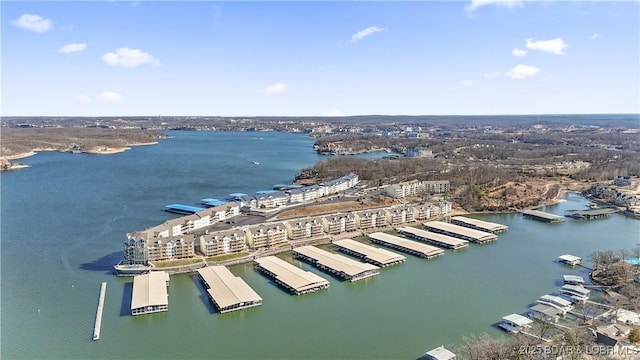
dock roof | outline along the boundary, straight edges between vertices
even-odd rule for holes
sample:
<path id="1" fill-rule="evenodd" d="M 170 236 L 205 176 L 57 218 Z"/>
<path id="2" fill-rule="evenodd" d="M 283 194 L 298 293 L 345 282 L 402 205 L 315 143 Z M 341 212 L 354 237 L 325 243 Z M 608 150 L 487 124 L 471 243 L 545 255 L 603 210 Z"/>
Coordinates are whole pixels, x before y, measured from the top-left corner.
<path id="1" fill-rule="evenodd" d="M 551 221 L 564 221 L 564 218 L 561 216 L 536 210 L 522 210 L 521 212 L 526 215 L 537 217 Z"/>
<path id="2" fill-rule="evenodd" d="M 242 279 L 234 275 L 224 266 L 212 266 L 198 269 L 198 272 L 209 288 L 207 291 L 218 307 L 223 308 L 248 302 L 258 302 L 263 299 Z"/>
<path id="3" fill-rule="evenodd" d="M 560 256 L 557 258 L 561 261 L 573 263 L 578 262 L 579 262 L 583 259 L 580 257 L 568 254 L 565 254 Z"/>
<path id="4" fill-rule="evenodd" d="M 165 205 L 165 210 L 168 211 L 179 211 L 187 213 L 195 213 L 199 211 L 205 210 L 205 208 L 187 205 L 179 204 L 170 204 L 166 206 Z"/>
<path id="5" fill-rule="evenodd" d="M 468 228 L 466 227 L 448 223 L 440 221 L 431 221 L 422 224 L 428 229 L 434 229 L 440 231 L 458 235 L 474 239 L 474 241 L 481 242 L 494 240 L 498 237 L 495 234 L 491 233 Z"/>
<path id="6" fill-rule="evenodd" d="M 325 286 L 329 284 L 329 281 L 309 271 L 305 271 L 275 256 L 268 256 L 256 259 L 255 260 L 258 265 L 275 275 L 276 279 L 288 286 L 296 292 L 302 292 L 321 286 Z"/>
<path id="7" fill-rule="evenodd" d="M 342 255 L 336 254 L 311 246 L 304 246 L 293 249 L 294 253 L 298 253 L 313 259 L 319 264 L 339 272 L 346 274 L 351 277 L 354 277 L 369 271 L 379 269 L 379 267 L 348 258 Z"/>
<path id="8" fill-rule="evenodd" d="M 407 259 L 403 256 L 387 250 L 378 248 L 350 239 L 344 239 L 332 242 L 336 245 L 357 253 L 374 262 L 385 265 L 394 263 Z"/>
<path id="9" fill-rule="evenodd" d="M 496 223 L 484 221 L 482 220 L 471 218 L 460 216 L 455 216 L 451 218 L 452 221 L 456 220 L 462 222 L 481 228 L 487 229 L 489 231 L 493 232 L 504 231 L 508 229 L 509 226 Z"/>
<path id="10" fill-rule="evenodd" d="M 411 227 L 399 227 L 397 230 L 401 232 L 405 232 L 417 237 L 427 240 L 435 242 L 448 246 L 456 248 L 461 247 L 468 246 L 468 241 L 428 231 Z"/>
<path id="11" fill-rule="evenodd" d="M 385 243 L 391 244 L 398 247 L 403 248 L 419 253 L 423 254 L 428 257 L 436 256 L 444 253 L 444 250 L 440 248 L 411 240 L 381 232 L 374 233 L 368 234 L 369 237 Z"/>
<path id="12" fill-rule="evenodd" d="M 131 305 L 132 310 L 148 306 L 161 305 L 168 305 L 168 298 L 167 283 L 169 280 L 169 274 L 163 271 L 153 271 L 149 273 L 141 275 L 134 276 L 133 283 L 133 287 Z"/>
<path id="13" fill-rule="evenodd" d="M 527 326 L 533 323 L 533 320 L 530 319 L 524 316 L 517 314 L 509 314 L 511 315 L 504 316 L 502 319 L 517 325 L 518 326 Z"/>

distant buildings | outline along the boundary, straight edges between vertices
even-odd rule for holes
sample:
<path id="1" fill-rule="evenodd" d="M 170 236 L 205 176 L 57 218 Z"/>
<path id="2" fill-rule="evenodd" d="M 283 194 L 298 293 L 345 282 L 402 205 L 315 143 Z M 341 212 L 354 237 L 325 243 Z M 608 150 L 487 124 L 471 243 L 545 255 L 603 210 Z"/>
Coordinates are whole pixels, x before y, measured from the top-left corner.
<path id="1" fill-rule="evenodd" d="M 124 264 L 149 264 L 150 262 L 177 259 L 192 258 L 198 255 L 210 257 L 258 249 L 280 247 L 297 241 L 316 240 L 339 234 L 360 231 L 367 232 L 418 221 L 426 220 L 434 216 L 448 214 L 451 210 L 451 203 L 446 201 L 416 205 L 404 205 L 319 216 L 293 219 L 279 222 L 270 222 L 211 232 L 209 226 L 225 221 L 239 214 L 241 206 L 252 207 L 276 207 L 289 202 L 304 202 L 324 196 L 339 193 L 355 186 L 358 181 L 358 175 L 351 173 L 340 178 L 315 185 L 292 189 L 285 191 L 263 191 L 251 195 L 238 193 L 232 195 L 234 201 L 207 208 L 192 214 L 169 220 L 159 225 L 140 231 L 128 233 L 124 246 Z M 403 197 L 424 192 L 426 188 L 433 192 L 448 191 L 449 181 L 438 181 L 426 182 L 414 180 L 390 186 L 395 197 Z"/>
<path id="2" fill-rule="evenodd" d="M 448 180 L 436 181 L 418 181 L 420 180 L 412 180 L 390 185 L 386 189 L 387 195 L 393 198 L 402 198 L 425 193 L 433 194 L 434 193 L 445 193 L 450 191 L 450 183 Z"/>

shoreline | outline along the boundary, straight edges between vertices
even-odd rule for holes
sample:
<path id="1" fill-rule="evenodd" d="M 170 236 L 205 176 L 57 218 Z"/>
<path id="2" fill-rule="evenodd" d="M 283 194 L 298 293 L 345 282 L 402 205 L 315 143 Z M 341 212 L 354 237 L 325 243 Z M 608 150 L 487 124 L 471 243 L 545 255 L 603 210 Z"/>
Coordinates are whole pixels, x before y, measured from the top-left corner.
<path id="1" fill-rule="evenodd" d="M 131 149 L 132 147 L 141 146 L 146 146 L 155 145 L 159 143 L 155 140 L 154 142 L 138 143 L 127 144 L 126 146 L 118 147 L 102 147 L 98 146 L 91 149 L 84 150 L 80 151 L 74 151 L 70 149 L 57 149 L 47 148 L 49 149 L 35 148 L 28 152 L 5 156 L 0 156 L 0 160 L 5 160 L 9 161 L 14 160 L 30 157 L 35 155 L 41 152 L 58 152 L 65 153 L 63 152 L 80 153 L 103 155 L 101 154 L 107 155 L 121 153 Z M 17 168 L 29 167 L 28 165 L 18 164 L 22 166 Z"/>

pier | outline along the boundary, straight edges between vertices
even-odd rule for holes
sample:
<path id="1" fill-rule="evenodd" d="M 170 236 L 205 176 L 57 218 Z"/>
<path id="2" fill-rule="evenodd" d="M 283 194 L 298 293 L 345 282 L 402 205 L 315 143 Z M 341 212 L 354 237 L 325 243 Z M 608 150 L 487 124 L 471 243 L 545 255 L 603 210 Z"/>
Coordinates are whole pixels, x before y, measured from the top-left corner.
<path id="1" fill-rule="evenodd" d="M 608 218 L 612 214 L 616 212 L 615 210 L 607 208 L 603 209 L 579 210 L 571 210 L 565 211 L 565 216 L 576 219 L 585 220 L 604 218 Z"/>
<path id="2" fill-rule="evenodd" d="M 564 222 L 564 217 L 536 210 L 521 210 L 521 212 L 525 218 L 529 218 L 535 220 L 548 223 L 553 223 Z"/>
<path id="3" fill-rule="evenodd" d="M 400 237 L 380 232 L 368 234 L 369 240 L 375 243 L 414 255 L 429 259 L 435 257 L 443 255 L 445 251 L 440 248 Z"/>
<path id="4" fill-rule="evenodd" d="M 351 239 L 346 239 L 342 240 L 333 241 L 334 246 L 339 250 L 346 253 L 357 257 L 367 262 L 380 267 L 384 267 L 404 262 L 406 259 L 405 257 L 384 249 L 377 248 Z"/>
<path id="5" fill-rule="evenodd" d="M 262 298 L 241 278 L 233 275 L 225 266 L 210 266 L 198 270 L 200 278 L 207 290 L 209 298 L 216 307 L 220 313 L 224 313 L 258 306 L 262 305 Z"/>
<path id="6" fill-rule="evenodd" d="M 316 291 L 322 289 L 327 289 L 330 285 L 329 281 L 311 272 L 303 270 L 275 256 L 267 256 L 253 260 L 257 269 L 273 279 L 278 284 L 294 294 L 298 295 Z"/>
<path id="7" fill-rule="evenodd" d="M 451 223 L 455 225 L 461 226 L 481 231 L 488 232 L 495 234 L 507 231 L 509 226 L 496 223 L 484 221 L 472 218 L 465 217 L 459 216 L 455 216 L 451 218 Z"/>
<path id="8" fill-rule="evenodd" d="M 171 204 L 164 207 L 164 211 L 185 215 L 190 215 L 195 213 L 199 211 L 205 210 L 205 208 L 187 205 L 179 204 Z"/>
<path id="9" fill-rule="evenodd" d="M 326 272 L 343 278 L 352 282 L 370 277 L 379 274 L 379 267 L 366 263 L 359 262 L 338 254 L 336 254 L 311 246 L 304 246 L 293 249 L 293 256 L 306 262 Z"/>
<path id="10" fill-rule="evenodd" d="M 497 235 L 489 232 L 481 231 L 462 226 L 439 221 L 430 221 L 422 224 L 428 231 L 464 240 L 481 244 L 497 240 Z"/>
<path id="11" fill-rule="evenodd" d="M 107 283 L 102 281 L 100 292 L 98 304 L 96 313 L 94 329 L 93 336 L 93 341 L 99 340 L 100 336 L 102 318 L 104 306 L 104 302 L 106 293 L 106 289 Z"/>
<path id="12" fill-rule="evenodd" d="M 427 243 L 433 244 L 438 246 L 456 250 L 457 249 L 468 247 L 468 241 L 424 230 L 418 229 L 411 227 L 400 227 L 396 229 L 396 230 L 403 235 L 416 240 Z"/>

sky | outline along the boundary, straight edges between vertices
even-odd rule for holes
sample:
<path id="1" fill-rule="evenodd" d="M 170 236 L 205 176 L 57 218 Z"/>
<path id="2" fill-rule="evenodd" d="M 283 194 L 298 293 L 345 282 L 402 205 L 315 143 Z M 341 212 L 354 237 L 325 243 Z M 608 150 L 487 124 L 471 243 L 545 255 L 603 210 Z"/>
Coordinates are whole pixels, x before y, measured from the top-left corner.
<path id="1" fill-rule="evenodd" d="M 286 116 L 433 115 L 640 113 L 640 2 L 634 1 L 469 0 L 461 1 L 262 2 L 86 1 L 66 2 L 2 1 L 1 16 L 1 116 Z"/>

